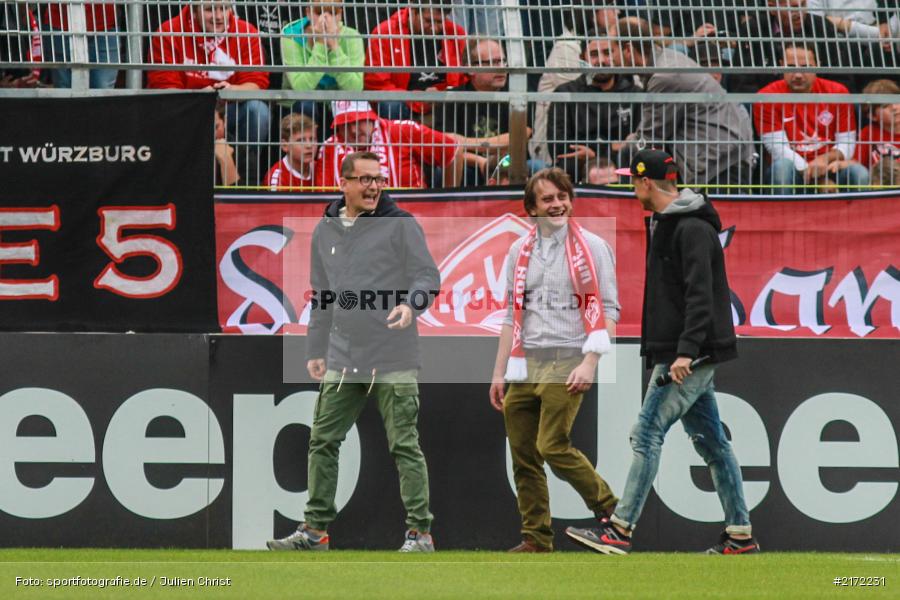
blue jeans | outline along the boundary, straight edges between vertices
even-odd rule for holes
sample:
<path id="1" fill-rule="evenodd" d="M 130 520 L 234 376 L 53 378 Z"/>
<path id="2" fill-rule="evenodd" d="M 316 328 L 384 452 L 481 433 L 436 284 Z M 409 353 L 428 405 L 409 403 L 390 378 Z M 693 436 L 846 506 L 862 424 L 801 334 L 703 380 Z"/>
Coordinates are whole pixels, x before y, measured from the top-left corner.
<path id="1" fill-rule="evenodd" d="M 452 16 L 453 21 L 464 27 L 467 33 L 497 39 L 504 35 L 504 29 L 502 5 L 501 0 L 454 0 L 454 6 Z"/>
<path id="2" fill-rule="evenodd" d="M 774 161 L 770 164 L 768 179 L 774 187 L 773 193 L 781 195 L 789 195 L 802 192 L 803 190 L 794 186 L 804 185 L 803 173 L 797 170 L 790 159 L 783 158 Z M 836 184 L 844 191 L 862 191 L 858 186 L 866 186 L 869 182 L 869 174 L 865 167 L 858 163 L 852 163 L 846 167 L 837 171 L 833 176 Z"/>
<path id="3" fill-rule="evenodd" d="M 88 35 L 87 41 L 89 62 L 94 64 L 120 63 L 121 46 L 117 30 L 109 30 L 104 32 Z M 71 61 L 70 36 L 67 32 L 49 29 L 45 29 L 45 35 L 43 41 L 46 53 L 43 61 L 52 62 L 66 62 Z M 118 73 L 118 69 L 90 69 L 89 74 L 90 89 L 109 89 L 115 86 Z M 51 69 L 51 77 L 54 86 L 58 88 L 71 88 L 72 75 L 70 69 Z"/>
<path id="4" fill-rule="evenodd" d="M 623 494 L 611 520 L 618 525 L 627 529 L 634 529 L 658 471 L 661 449 L 665 435 L 673 424 L 680 419 L 695 448 L 710 468 L 712 479 L 726 518 L 726 531 L 731 534 L 751 534 L 749 516 L 744 497 L 741 471 L 719 417 L 713 382 L 716 365 L 705 365 L 694 369 L 681 386 L 674 383 L 659 388 L 654 381 L 658 376 L 668 372 L 669 364 L 656 364 L 652 372 L 650 382 L 638 420 L 631 432 L 630 440 L 634 453 Z"/>
<path id="5" fill-rule="evenodd" d="M 291 108 L 291 112 L 305 114 L 316 122 L 318 113 L 318 102 L 311 100 L 299 100 L 294 102 Z"/>
<path id="6" fill-rule="evenodd" d="M 252 144 L 258 144 L 268 142 L 270 134 L 270 111 L 267 103 L 257 100 L 249 100 L 236 103 L 228 103 L 226 110 L 226 124 L 231 139 Z"/>
<path id="7" fill-rule="evenodd" d="M 406 102 L 402 101 L 378 101 L 376 112 L 380 117 L 391 120 L 408 120 L 412 118 L 412 112 Z"/>

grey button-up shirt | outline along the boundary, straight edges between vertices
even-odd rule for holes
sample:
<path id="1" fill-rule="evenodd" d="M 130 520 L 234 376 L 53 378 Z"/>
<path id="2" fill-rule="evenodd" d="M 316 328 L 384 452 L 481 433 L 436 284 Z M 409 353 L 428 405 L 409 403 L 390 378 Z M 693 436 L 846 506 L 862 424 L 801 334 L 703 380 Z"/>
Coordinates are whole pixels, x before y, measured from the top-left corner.
<path id="1" fill-rule="evenodd" d="M 526 299 L 523 329 L 524 347 L 528 349 L 569 347 L 580 348 L 586 339 L 581 312 L 570 277 L 565 248 L 568 225 L 545 237 L 538 234 L 529 264 L 526 279 Z M 597 235 L 583 229 L 585 241 L 593 258 L 598 278 L 605 318 L 618 322 L 620 310 L 615 272 L 615 258 L 609 244 Z M 511 245 L 507 263 L 507 290 L 511 293 L 514 287 L 513 276 L 517 257 L 526 238 L 521 238 Z M 513 326 L 513 303 L 509 302 L 504 325 Z"/>

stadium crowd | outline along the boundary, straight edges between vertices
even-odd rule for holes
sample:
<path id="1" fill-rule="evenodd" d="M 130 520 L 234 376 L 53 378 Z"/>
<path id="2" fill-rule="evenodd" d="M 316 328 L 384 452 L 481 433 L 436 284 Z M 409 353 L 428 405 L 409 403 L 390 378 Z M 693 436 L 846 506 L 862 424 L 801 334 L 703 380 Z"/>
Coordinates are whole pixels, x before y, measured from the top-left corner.
<path id="1" fill-rule="evenodd" d="M 408 94 L 404 100 L 378 102 L 372 107 L 307 100 L 279 104 L 255 100 L 226 103 L 224 118 L 226 135 L 217 147 L 229 146 L 236 172 L 226 178 L 219 168 L 218 184 L 262 185 L 272 189 L 335 185 L 336 158 L 356 149 L 379 153 L 391 187 L 421 187 L 498 182 L 495 171 L 510 150 L 509 105 L 496 102 L 453 102 L 453 91 L 509 91 L 503 10 L 498 0 L 437 0 L 408 4 L 384 1 L 305 0 L 297 3 L 211 0 L 206 2 L 143 3 L 143 57 L 130 56 L 125 37 L 125 4 L 88 2 L 85 15 L 91 88 L 123 86 L 123 72 L 102 65 L 145 62 L 144 86 L 151 89 L 396 91 Z M 529 90 L 569 93 L 708 93 L 897 94 L 897 75 L 884 75 L 886 68 L 899 64 L 900 9 L 896 0 L 578 0 L 552 11 L 558 0 L 520 1 L 527 65 L 544 69 L 529 76 Z M 706 103 L 632 104 L 613 102 L 539 102 L 528 108 L 529 170 L 557 164 L 578 182 L 611 183 L 614 171 L 643 146 L 667 146 L 683 169 L 682 179 L 714 191 L 738 191 L 760 183 L 776 192 L 853 190 L 872 184 L 900 186 L 900 103 L 861 105 L 834 103 Z M 71 71 L 58 65 L 72 60 L 68 15 L 62 3 L 3 3 L 0 64 L 27 62 L 34 68 L 2 68 L 0 87 L 71 87 Z M 414 99 L 421 91 L 447 91 L 447 102 L 430 103 Z M 621 71 L 631 67 L 644 69 L 631 75 Z"/>

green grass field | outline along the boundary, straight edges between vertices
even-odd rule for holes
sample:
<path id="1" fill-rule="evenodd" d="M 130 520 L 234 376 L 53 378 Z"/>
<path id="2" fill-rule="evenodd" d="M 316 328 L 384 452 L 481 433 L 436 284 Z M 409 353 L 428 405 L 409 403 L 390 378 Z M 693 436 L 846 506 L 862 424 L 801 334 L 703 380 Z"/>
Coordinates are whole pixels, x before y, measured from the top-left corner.
<path id="1" fill-rule="evenodd" d="M 225 598 L 482 599 L 651 598 L 655 599 L 744 598 L 900 598 L 900 555 L 864 554 L 772 553 L 742 557 L 722 557 L 675 553 L 638 553 L 625 557 L 610 557 L 582 552 L 562 552 L 549 555 L 517 556 L 494 552 L 439 552 L 433 555 L 403 555 L 393 552 L 335 551 L 319 554 L 251 552 L 247 551 L 0 549 L 0 598 Z M 50 587 L 50 579 L 80 578 L 146 578 L 144 587 Z M 884 577 L 885 586 L 835 586 L 835 577 Z M 230 586 L 199 586 L 204 578 L 230 578 Z M 162 577 L 189 579 L 194 587 L 163 585 Z M 16 585 L 16 577 L 41 579 L 41 586 Z"/>

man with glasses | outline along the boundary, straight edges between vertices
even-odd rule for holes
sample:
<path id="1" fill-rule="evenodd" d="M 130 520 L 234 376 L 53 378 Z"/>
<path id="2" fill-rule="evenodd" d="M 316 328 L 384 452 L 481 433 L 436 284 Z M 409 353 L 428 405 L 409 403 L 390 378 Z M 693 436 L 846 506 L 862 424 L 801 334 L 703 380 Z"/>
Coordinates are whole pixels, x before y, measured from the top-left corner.
<path id="1" fill-rule="evenodd" d="M 327 529 L 336 516 L 339 448 L 370 397 L 376 402 L 400 477 L 400 492 L 407 514 L 407 533 L 401 552 L 433 552 L 427 466 L 418 441 L 417 421 L 419 405 L 417 375 L 420 364 L 416 316 L 426 309 L 439 290 L 440 277 L 419 224 L 381 191 L 387 180 L 382 174 L 380 156 L 370 152 L 354 152 L 342 159 L 340 185 L 344 197 L 331 203 L 312 234 L 310 277 L 311 296 L 307 346 L 307 370 L 312 378 L 321 382 L 310 439 L 308 457 L 308 500 L 303 521 L 292 535 L 266 543 L 271 550 L 329 550 L 330 541 Z"/>
<path id="2" fill-rule="evenodd" d="M 509 102 L 489 102 L 465 103 L 448 101 L 434 107 L 433 127 L 437 130 L 469 138 L 493 138 L 493 143 L 486 145 L 478 143 L 466 148 L 464 156 L 466 166 L 464 184 L 469 185 L 485 184 L 489 174 L 488 167 L 492 156 L 501 157 L 507 154 L 509 149 Z M 508 83 L 506 58 L 502 44 L 498 41 L 487 39 L 474 39 L 469 41 L 464 54 L 464 63 L 469 67 L 468 82 L 462 86 L 451 88 L 449 92 L 508 92 Z"/>

